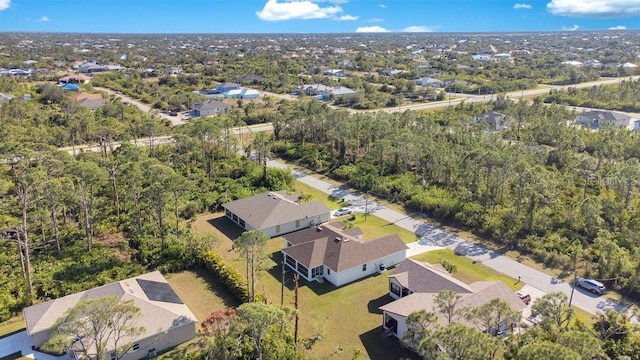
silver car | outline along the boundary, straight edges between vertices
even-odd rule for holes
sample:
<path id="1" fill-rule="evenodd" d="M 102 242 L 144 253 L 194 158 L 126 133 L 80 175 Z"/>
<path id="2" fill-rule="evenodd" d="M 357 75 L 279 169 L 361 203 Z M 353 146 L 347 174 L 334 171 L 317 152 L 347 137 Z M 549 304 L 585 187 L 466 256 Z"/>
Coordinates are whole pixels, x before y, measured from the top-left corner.
<path id="1" fill-rule="evenodd" d="M 602 295 L 606 290 L 606 289 L 605 285 L 598 281 L 593 279 L 588 279 L 580 277 L 576 279 L 575 284 L 576 286 L 580 286 L 586 290 L 590 291 L 595 294 Z"/>

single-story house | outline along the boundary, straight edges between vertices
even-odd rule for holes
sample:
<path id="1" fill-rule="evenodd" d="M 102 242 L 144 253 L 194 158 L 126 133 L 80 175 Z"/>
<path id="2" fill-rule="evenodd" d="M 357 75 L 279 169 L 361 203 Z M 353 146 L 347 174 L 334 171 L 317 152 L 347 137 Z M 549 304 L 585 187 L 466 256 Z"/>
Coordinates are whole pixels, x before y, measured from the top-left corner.
<path id="1" fill-rule="evenodd" d="M 438 79 L 424 76 L 426 77 L 421 77 L 417 79 L 416 80 L 416 84 L 420 86 L 430 87 L 437 88 L 443 88 L 444 86 L 444 82 Z"/>
<path id="2" fill-rule="evenodd" d="M 257 98 L 261 95 L 260 94 L 257 90 L 253 89 L 245 88 L 237 88 L 239 89 L 234 89 L 226 91 L 221 95 L 225 98 L 248 99 L 253 99 Z"/>
<path id="3" fill-rule="evenodd" d="M 345 75 L 345 73 L 343 69 L 328 69 L 323 71 L 323 74 L 329 76 L 344 77 Z"/>
<path id="4" fill-rule="evenodd" d="M 341 86 L 337 86 L 333 87 L 320 84 L 313 84 L 299 87 L 296 91 L 297 94 L 303 93 L 309 96 L 317 97 L 321 100 L 326 100 L 332 97 L 340 97 L 354 95 L 357 93 L 355 90 L 345 87 Z"/>
<path id="5" fill-rule="evenodd" d="M 231 90 L 235 90 L 240 89 L 240 85 L 236 83 L 230 82 L 225 82 L 227 83 L 222 83 L 217 85 L 216 90 L 220 93 L 224 93 Z"/>
<path id="6" fill-rule="evenodd" d="M 309 227 L 329 221 L 330 217 L 330 209 L 320 200 L 306 203 L 300 202 L 300 194 L 287 194 L 284 190 L 275 192 L 267 192 L 223 204 L 226 217 L 246 230 L 260 230 L 270 237 L 274 237 Z"/>
<path id="7" fill-rule="evenodd" d="M 122 360 L 130 360 L 154 357 L 159 352 L 195 338 L 197 320 L 195 316 L 174 291 L 159 271 L 149 273 L 110 284 L 66 296 L 61 298 L 28 307 L 23 310 L 27 333 L 33 341 L 33 346 L 37 351 L 51 336 L 50 330 L 57 320 L 64 315 L 66 311 L 77 305 L 80 301 L 108 296 L 115 296 L 124 301 L 132 301 L 141 311 L 141 317 L 137 319 L 135 326 L 140 326 L 145 328 L 144 332 L 132 341 L 133 345 L 132 351 L 124 356 Z M 108 355 L 113 349 L 114 344 L 107 344 L 112 347 L 107 351 Z"/>
<path id="8" fill-rule="evenodd" d="M 578 61 L 572 60 L 567 60 L 569 61 L 565 61 L 561 62 L 562 65 L 566 65 L 576 67 L 582 67 L 583 65 L 583 63 Z"/>
<path id="9" fill-rule="evenodd" d="M 462 297 L 458 307 L 471 309 L 479 307 L 498 297 L 503 300 L 515 311 L 521 314 L 527 305 L 502 281 L 479 281 L 468 285 L 456 279 L 441 267 L 415 261 L 408 259 L 398 265 L 393 273 L 389 278 L 389 294 L 396 300 L 380 307 L 383 314 L 383 324 L 384 334 L 394 336 L 401 340 L 407 331 L 406 319 L 411 313 L 422 310 L 436 313 L 434 300 L 442 290 L 454 291 Z M 492 333 L 507 329 L 512 323 L 504 324 L 498 329 L 479 329 L 483 331 L 488 331 Z M 469 326 L 480 326 L 466 319 L 462 318 L 455 320 Z M 443 326 L 448 323 L 443 314 L 438 314 L 438 320 Z M 519 323 L 519 319 L 512 319 Z"/>
<path id="10" fill-rule="evenodd" d="M 177 75 L 182 73 L 182 69 L 180 67 L 176 66 L 167 66 L 164 70 L 166 71 L 164 72 L 170 75 Z"/>
<path id="11" fill-rule="evenodd" d="M 89 110 L 94 111 L 103 106 L 107 104 L 109 102 L 105 99 L 100 98 L 98 99 L 86 98 L 78 101 L 79 105 L 89 109 Z"/>
<path id="12" fill-rule="evenodd" d="M 231 107 L 230 106 L 214 99 L 210 99 L 203 102 L 194 104 L 190 113 L 194 117 L 209 116 L 228 112 Z"/>
<path id="13" fill-rule="evenodd" d="M 94 63 L 86 63 L 80 66 L 79 67 L 79 71 L 82 73 L 92 73 L 103 72 L 108 71 L 108 68 L 102 65 L 101 65 Z"/>
<path id="14" fill-rule="evenodd" d="M 58 83 L 62 83 L 83 84 L 88 83 L 91 79 L 92 78 L 88 76 L 83 74 L 71 74 L 69 75 L 68 75 L 58 79 Z"/>
<path id="15" fill-rule="evenodd" d="M 415 293 L 438 293 L 444 290 L 450 290 L 460 294 L 474 292 L 468 285 L 452 276 L 441 265 L 432 265 L 411 259 L 406 259 L 397 266 L 389 277 L 389 295 L 395 299 L 399 299 Z"/>
<path id="16" fill-rule="evenodd" d="M 634 128 L 630 116 L 625 114 L 610 111 L 596 110 L 590 110 L 577 115 L 576 122 L 581 125 L 593 129 L 597 129 L 601 126 L 606 125 L 610 125 L 618 127 L 627 128 L 631 130 Z"/>
<path id="17" fill-rule="evenodd" d="M 0 104 L 7 102 L 8 102 L 15 97 L 14 96 L 10 94 L 2 93 L 0 93 Z"/>
<path id="18" fill-rule="evenodd" d="M 399 263 L 405 259 L 408 246 L 395 234 L 382 237 L 366 242 L 360 240 L 361 231 L 359 228 L 343 229 L 341 222 L 320 225 L 283 236 L 285 243 L 285 248 L 280 251 L 284 254 L 285 264 L 309 281 L 327 281 L 336 286 L 340 286 L 382 271 Z"/>
<path id="19" fill-rule="evenodd" d="M 484 129 L 487 131 L 499 131 L 503 129 L 508 128 L 514 121 L 514 119 L 497 112 L 492 111 L 484 113 L 474 116 L 474 123 L 483 122 L 488 126 Z"/>

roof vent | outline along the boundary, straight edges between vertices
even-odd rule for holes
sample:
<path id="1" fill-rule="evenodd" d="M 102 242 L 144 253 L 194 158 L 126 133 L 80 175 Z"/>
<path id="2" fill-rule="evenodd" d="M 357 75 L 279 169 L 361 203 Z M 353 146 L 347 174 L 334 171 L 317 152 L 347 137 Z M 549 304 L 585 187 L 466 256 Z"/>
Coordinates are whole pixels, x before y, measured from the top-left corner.
<path id="1" fill-rule="evenodd" d="M 343 238 L 343 242 L 345 242 L 345 243 L 349 241 L 349 238 L 345 238 L 344 240 Z"/>
<path id="2" fill-rule="evenodd" d="M 335 240 L 336 243 L 340 242 L 342 239 L 340 237 L 336 237 Z"/>
<path id="3" fill-rule="evenodd" d="M 323 230 L 323 228 L 319 226 L 316 228 L 317 233 L 318 232 L 319 232 Z"/>

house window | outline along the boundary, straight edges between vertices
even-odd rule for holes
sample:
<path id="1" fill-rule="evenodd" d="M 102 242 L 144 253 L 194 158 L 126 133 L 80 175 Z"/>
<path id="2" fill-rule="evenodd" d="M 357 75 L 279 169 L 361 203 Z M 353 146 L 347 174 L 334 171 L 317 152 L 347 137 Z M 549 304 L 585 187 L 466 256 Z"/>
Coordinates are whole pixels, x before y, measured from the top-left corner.
<path id="1" fill-rule="evenodd" d="M 312 269 L 312 278 L 316 278 L 316 277 L 324 275 L 323 274 L 323 266 L 319 266 L 317 267 Z"/>
<path id="2" fill-rule="evenodd" d="M 232 214 L 230 210 L 226 209 L 225 208 L 225 213 L 227 217 L 231 217 Z"/>
<path id="3" fill-rule="evenodd" d="M 238 216 L 235 214 L 233 214 L 232 217 L 233 221 L 237 222 L 238 220 Z"/>
<path id="4" fill-rule="evenodd" d="M 390 289 L 391 293 L 398 295 L 396 296 L 401 296 L 401 290 L 400 286 L 392 282 L 390 284 Z"/>
<path id="5" fill-rule="evenodd" d="M 111 360 L 116 360 L 116 352 L 111 352 L 110 357 Z"/>
<path id="6" fill-rule="evenodd" d="M 299 263 L 298 264 L 298 272 L 303 276 L 306 278 L 308 278 L 309 274 L 309 272 L 307 268 Z"/>
<path id="7" fill-rule="evenodd" d="M 300 226 L 300 220 L 296 220 L 295 226 L 297 227 L 295 228 L 299 228 Z"/>
<path id="8" fill-rule="evenodd" d="M 363 264 L 362 269 L 362 271 L 366 271 L 367 269 L 367 264 Z"/>
<path id="9" fill-rule="evenodd" d="M 239 225 L 243 227 L 244 229 L 245 225 L 245 221 L 243 219 L 239 219 Z"/>
<path id="10" fill-rule="evenodd" d="M 132 347 L 132 350 L 135 351 L 139 350 L 140 348 L 140 347 L 139 343 L 134 343 Z"/>
<path id="11" fill-rule="evenodd" d="M 286 256 L 285 261 L 288 265 L 295 269 L 296 267 L 296 263 L 295 259 L 289 256 Z"/>
<path id="12" fill-rule="evenodd" d="M 327 269 L 327 275 L 330 275 L 331 273 L 331 271 L 328 267 Z"/>

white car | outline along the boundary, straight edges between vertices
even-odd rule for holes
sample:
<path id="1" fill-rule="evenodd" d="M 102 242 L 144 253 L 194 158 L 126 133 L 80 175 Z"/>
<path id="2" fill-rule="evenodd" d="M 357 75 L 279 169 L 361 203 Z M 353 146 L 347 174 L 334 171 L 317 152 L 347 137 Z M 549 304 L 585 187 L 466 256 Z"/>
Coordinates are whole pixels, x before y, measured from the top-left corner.
<path id="1" fill-rule="evenodd" d="M 337 210 L 336 210 L 334 214 L 336 217 L 341 216 L 352 214 L 352 209 L 351 209 L 347 207 L 343 207 Z"/>

